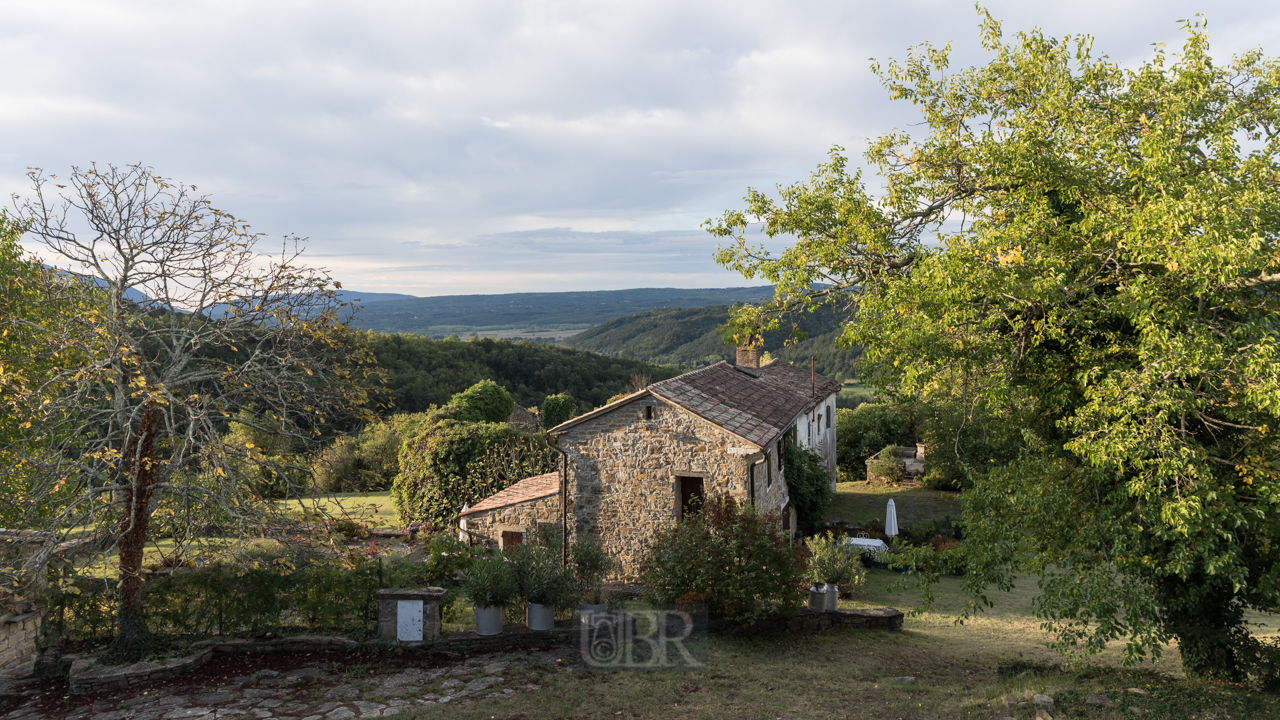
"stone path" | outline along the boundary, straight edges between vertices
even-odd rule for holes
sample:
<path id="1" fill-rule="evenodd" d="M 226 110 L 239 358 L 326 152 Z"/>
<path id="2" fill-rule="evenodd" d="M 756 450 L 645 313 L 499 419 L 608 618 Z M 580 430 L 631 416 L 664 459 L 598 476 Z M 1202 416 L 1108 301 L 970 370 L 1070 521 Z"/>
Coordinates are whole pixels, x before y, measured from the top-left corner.
<path id="1" fill-rule="evenodd" d="M 520 651 L 479 656 L 438 667 L 413 667 L 409 658 L 398 658 L 397 667 L 381 669 L 378 657 L 358 656 L 347 662 L 331 661 L 285 670 L 263 669 L 248 675 L 228 678 L 224 684 L 202 687 L 191 683 L 207 673 L 202 670 L 185 679 L 181 677 L 122 690 L 56 700 L 68 704 L 55 711 L 49 702 L 48 681 L 19 681 L 9 687 L 8 697 L 17 697 L 20 705 L 0 716 L 3 720 L 212 720 L 229 717 L 244 720 L 342 720 L 393 716 L 403 710 L 424 705 L 466 702 L 471 698 L 508 696 L 522 692 L 537 692 L 546 674 L 569 671 L 568 655 L 560 651 Z M 44 682 L 45 693 L 34 687 Z"/>

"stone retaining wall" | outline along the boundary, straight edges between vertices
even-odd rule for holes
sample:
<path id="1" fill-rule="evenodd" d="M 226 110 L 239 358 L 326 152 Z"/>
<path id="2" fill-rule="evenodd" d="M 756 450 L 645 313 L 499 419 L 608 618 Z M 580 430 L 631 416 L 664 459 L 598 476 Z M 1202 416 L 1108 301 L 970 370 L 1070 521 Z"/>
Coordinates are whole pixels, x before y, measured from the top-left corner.
<path id="1" fill-rule="evenodd" d="M 69 681 L 71 693 L 85 693 L 122 688 L 150 681 L 171 678 L 204 665 L 213 656 L 212 649 L 206 649 L 193 655 L 152 662 L 141 662 L 125 666 L 108 666 L 92 669 L 91 662 L 85 661 L 91 668 L 77 673 L 76 663 L 72 665 Z"/>
<path id="2" fill-rule="evenodd" d="M 0 670 L 16 667 L 32 660 L 36 652 L 36 642 L 43 615 L 37 611 L 5 617 L 0 624 Z"/>

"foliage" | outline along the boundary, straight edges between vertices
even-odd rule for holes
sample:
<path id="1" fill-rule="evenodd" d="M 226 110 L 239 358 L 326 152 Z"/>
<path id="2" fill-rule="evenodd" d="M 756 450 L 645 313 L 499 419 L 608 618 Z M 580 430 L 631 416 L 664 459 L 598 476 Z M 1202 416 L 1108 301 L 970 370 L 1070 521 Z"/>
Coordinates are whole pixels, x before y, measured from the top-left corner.
<path id="1" fill-rule="evenodd" d="M 891 444 L 884 447 L 866 469 L 868 481 L 872 481 L 888 483 L 900 483 L 906 478 L 899 447 Z"/>
<path id="2" fill-rule="evenodd" d="M 570 346 L 608 356 L 627 358 L 684 368 L 693 368 L 724 360 L 735 362 L 735 347 L 726 343 L 719 329 L 730 319 L 730 307 L 723 305 L 697 308 L 662 308 L 611 319 L 565 340 Z M 816 370 L 825 376 L 840 380 L 854 377 L 859 349 L 839 347 L 835 342 L 841 332 L 842 314 L 829 307 L 815 313 L 799 317 L 794 328 L 781 329 L 763 334 L 761 346 L 771 357 L 807 366 L 810 357 L 816 358 Z M 792 338 L 790 330 L 803 335 L 804 339 Z"/>
<path id="3" fill-rule="evenodd" d="M 514 342 L 489 338 L 437 340 L 415 335 L 388 335 L 371 333 L 366 336 L 389 380 L 388 391 L 394 396 L 394 408 L 400 412 L 423 412 L 434 406 L 444 405 L 454 395 L 482 380 L 491 380 L 504 387 L 521 407 L 540 407 L 547 396 L 562 393 L 570 394 L 587 408 L 602 405 L 609 396 L 623 390 L 631 375 L 638 372 L 649 375 L 656 380 L 674 377 L 680 370 L 619 358 L 612 358 L 562 347 L 519 341 Z M 386 303 L 375 303 L 367 307 L 375 307 Z"/>
<path id="4" fill-rule="evenodd" d="M 376 591 L 389 587 L 417 587 L 442 584 L 443 579 L 421 558 L 409 555 L 386 555 L 360 549 L 344 555 L 323 554 L 312 548 L 280 547 L 272 551 L 252 553 L 238 561 L 222 560 L 198 566 L 182 565 L 170 573 L 151 577 L 143 585 L 143 605 L 152 632 L 164 639 L 182 640 L 272 632 L 280 635 L 341 633 L 350 636 L 370 636 L 376 631 L 378 612 Z M 100 641 L 110 638 L 116 625 L 118 581 L 75 575 L 65 567 L 55 569 L 47 598 L 49 611 L 40 633 L 45 646 L 64 637 L 71 641 Z M 456 592 L 450 591 L 443 600 L 442 612 L 458 600 Z"/>
<path id="5" fill-rule="evenodd" d="M 452 583 L 459 573 L 466 573 L 480 553 L 462 541 L 452 532 L 437 532 L 419 541 L 425 543 L 427 551 L 427 571 L 430 576 L 437 579 L 438 584 Z"/>
<path id="6" fill-rule="evenodd" d="M 461 588 L 475 608 L 494 607 L 506 607 L 514 604 L 520 598 L 520 589 L 515 572 L 515 565 L 504 555 L 496 552 L 487 556 L 473 561 Z"/>
<path id="7" fill-rule="evenodd" d="M 614 569 L 614 563 L 600 541 L 595 539 L 579 539 L 571 546 L 571 559 L 574 578 L 578 594 L 583 603 L 599 604 L 604 602 L 603 579 Z"/>
<path id="8" fill-rule="evenodd" d="M 507 422 L 514 406 L 510 393 L 491 380 L 481 380 L 464 391 L 453 396 L 448 404 L 457 409 L 455 417 L 458 421 L 474 423 L 502 423 Z"/>
<path id="9" fill-rule="evenodd" d="M 911 407 L 893 403 L 863 403 L 853 410 L 841 409 L 836 410 L 836 450 L 838 467 L 856 479 L 866 478 L 866 460 L 887 444 L 908 445 L 913 444 L 911 421 Z"/>
<path id="10" fill-rule="evenodd" d="M 355 436 L 342 436 L 312 456 L 311 470 L 319 487 L 329 493 L 365 492 L 388 490 L 399 471 L 399 451 L 404 441 L 417 431 L 426 417 L 426 413 L 401 413 L 368 424 Z"/>
<path id="11" fill-rule="evenodd" d="M 541 407 L 542 423 L 544 428 L 550 429 L 574 417 L 577 411 L 577 402 L 571 395 L 564 393 L 547 396 Z"/>
<path id="12" fill-rule="evenodd" d="M 559 543 L 531 542 L 516 546 L 508 552 L 514 569 L 521 596 L 527 603 L 563 608 L 570 606 L 574 590 L 573 569 L 562 565 Z"/>
<path id="13" fill-rule="evenodd" d="M 774 303 L 740 311 L 734 325 L 746 333 L 790 312 L 859 293 L 859 309 L 841 341 L 865 347 L 861 371 L 906 396 L 956 403 L 956 417 L 981 419 L 984 442 L 960 446 L 955 456 L 965 475 L 966 584 L 982 604 L 985 587 L 1009 588 L 1021 570 L 1041 578 L 1037 612 L 1063 652 L 1093 654 L 1115 639 L 1126 641 L 1128 661 L 1137 661 L 1176 638 L 1187 672 L 1236 681 L 1247 679 L 1258 646 L 1243 624 L 1243 610 L 1280 611 L 1280 512 L 1280 440 L 1274 430 L 1280 411 L 1280 347 L 1275 321 L 1280 305 L 1280 63 L 1254 50 L 1218 66 L 1202 22 L 1187 23 L 1182 54 L 1171 56 L 1158 45 L 1153 59 L 1126 67 L 1092 53 L 1090 37 L 1052 39 L 1035 30 L 1005 42 L 997 23 L 983 15 L 983 41 L 994 57 L 985 67 L 948 69 L 947 50 L 926 46 L 912 50 L 906 62 L 878 69 L 890 95 L 915 103 L 928 130 L 921 139 L 897 131 L 872 142 L 865 157 L 884 175 L 885 193 L 874 200 L 837 150 L 808 183 L 782 188 L 780 203 L 752 190 L 746 212 L 730 212 L 709 228 L 732 242 L 718 257 L 725 265 L 778 282 Z M 777 258 L 757 252 L 744 238 L 747 218 L 761 218 L 768 235 L 794 234 L 798 241 Z"/>
<path id="14" fill-rule="evenodd" d="M 793 441 L 787 443 L 784 458 L 784 474 L 787 484 L 789 503 L 797 511 L 797 524 L 802 530 L 820 526 L 826 520 L 826 512 L 834 496 L 831 485 L 832 481 L 828 468 L 821 456 Z"/>
<path id="15" fill-rule="evenodd" d="M 865 581 L 866 574 L 862 566 L 858 555 L 853 548 L 842 544 L 842 539 L 829 532 L 808 538 L 805 542 L 810 554 L 805 576 L 808 581 L 814 584 L 826 583 L 855 586 L 860 585 Z"/>
<path id="16" fill-rule="evenodd" d="M 236 534 L 269 532 L 281 517 L 277 504 L 262 502 L 263 479 L 292 491 L 291 473 L 306 471 L 294 454 L 270 455 L 251 441 L 231 446 L 221 440 L 229 418 L 300 447 L 320 441 L 332 425 L 365 414 L 369 384 L 377 373 L 359 337 L 338 319 L 343 306 L 328 275 L 301 265 L 301 240 L 289 239 L 278 256 L 263 255 L 244 222 L 212 207 L 208 199 L 141 166 L 74 169 L 62 183 L 38 170 L 31 171 L 32 195 L 17 203 L 28 232 L 69 270 L 45 290 L 54 307 L 73 306 L 79 311 L 31 322 L 26 315 L 0 318 L 6 332 L 16 332 L 59 362 L 40 386 L 8 387 L 0 399 L 25 432 L 4 450 L 17 455 L 30 481 L 30 493 L 10 498 L 22 513 L 21 526 L 55 530 L 36 558 L 47 560 L 59 535 L 77 526 L 94 526 L 101 547 L 117 549 L 121 575 L 119 633 L 111 651 L 118 660 L 137 660 L 152 643 L 143 614 L 141 565 L 153 507 L 166 499 L 184 511 L 174 514 L 199 524 L 206 511 L 231 517 Z M 52 494 L 67 498 L 45 515 Z"/>
<path id="17" fill-rule="evenodd" d="M 526 435 L 504 423 L 470 423 L 457 420 L 459 408 L 453 404 L 425 414 L 417 433 L 402 445 L 399 455 L 399 472 L 392 485 L 393 503 L 403 523 L 426 522 L 437 528 L 452 527 L 464 505 L 471 505 L 525 478 L 555 470 L 557 457 L 542 435 Z"/>
<path id="18" fill-rule="evenodd" d="M 777 513 L 759 514 L 751 507 L 740 507 L 731 498 L 711 497 L 704 505 L 702 511 L 658 531 L 641 565 L 640 576 L 650 601 L 660 604 L 673 604 L 689 595 L 701 597 L 706 603 L 711 616 L 737 620 L 757 619 L 778 611 L 789 611 L 799 606 L 804 597 L 804 561 L 799 547 L 791 543 Z"/>

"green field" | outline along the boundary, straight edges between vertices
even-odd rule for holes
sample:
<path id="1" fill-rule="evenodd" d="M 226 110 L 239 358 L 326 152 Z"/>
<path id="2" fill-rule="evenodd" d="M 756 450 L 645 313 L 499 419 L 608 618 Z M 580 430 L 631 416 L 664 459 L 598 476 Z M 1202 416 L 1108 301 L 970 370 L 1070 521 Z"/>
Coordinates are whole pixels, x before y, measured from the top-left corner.
<path id="1" fill-rule="evenodd" d="M 865 522 L 874 518 L 884 521 L 888 500 L 893 498 L 900 525 L 912 526 L 925 524 L 932 519 L 939 519 L 949 515 L 954 521 L 961 517 L 960 492 L 941 491 L 925 488 L 904 488 L 882 485 L 873 485 L 860 481 L 838 483 L 836 496 L 827 513 L 829 520 L 843 520 L 850 523 Z"/>

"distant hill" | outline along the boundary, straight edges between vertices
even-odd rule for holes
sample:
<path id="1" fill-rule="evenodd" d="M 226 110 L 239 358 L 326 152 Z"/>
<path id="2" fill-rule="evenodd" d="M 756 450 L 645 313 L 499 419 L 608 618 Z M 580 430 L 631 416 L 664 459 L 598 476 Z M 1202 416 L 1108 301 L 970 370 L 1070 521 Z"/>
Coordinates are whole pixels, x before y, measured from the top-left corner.
<path id="1" fill-rule="evenodd" d="M 564 344 L 603 355 L 687 368 L 703 366 L 722 359 L 733 361 L 737 351 L 725 343 L 718 330 L 729 320 L 729 305 L 717 305 L 697 308 L 663 308 L 612 319 L 567 339 Z M 861 352 L 859 348 L 840 348 L 836 346 L 842 318 L 834 309 L 825 308 L 805 317 L 797 329 L 808 334 L 809 338 L 791 347 L 784 346 L 789 333 L 782 331 L 767 333 L 764 339 L 764 349 L 774 357 L 805 365 L 813 356 L 817 371 L 834 379 L 853 378 L 856 374 L 855 363 Z"/>
<path id="2" fill-rule="evenodd" d="M 368 303 L 374 303 L 395 300 L 418 299 L 413 295 L 394 293 L 378 293 L 347 290 L 337 290 L 338 297 L 345 302 Z"/>
<path id="3" fill-rule="evenodd" d="M 624 290 L 448 296 L 370 300 L 372 294 L 350 291 L 352 296 L 364 298 L 365 306 L 357 314 L 363 329 L 391 333 L 403 332 L 439 337 L 488 330 L 582 330 L 613 318 L 659 308 L 688 308 L 756 301 L 773 295 L 771 286 L 716 289 L 643 288 Z"/>
<path id="4" fill-rule="evenodd" d="M 465 341 L 448 339 L 440 340 L 412 334 L 392 334 L 370 333 L 368 337 L 381 366 L 388 374 L 388 392 L 395 400 L 390 412 L 420 412 L 432 405 L 443 405 L 455 394 L 484 379 L 493 380 L 507 389 L 522 407 L 539 407 L 548 394 L 569 393 L 578 401 L 580 413 L 604 404 L 609 397 L 624 391 L 633 374 L 655 381 L 678 375 L 679 369 L 595 354 L 553 345 L 482 338 Z"/>

